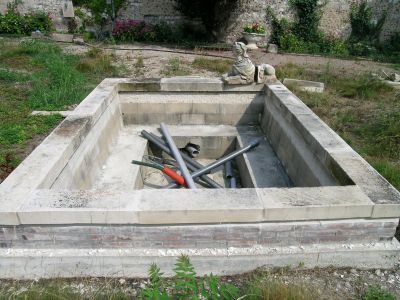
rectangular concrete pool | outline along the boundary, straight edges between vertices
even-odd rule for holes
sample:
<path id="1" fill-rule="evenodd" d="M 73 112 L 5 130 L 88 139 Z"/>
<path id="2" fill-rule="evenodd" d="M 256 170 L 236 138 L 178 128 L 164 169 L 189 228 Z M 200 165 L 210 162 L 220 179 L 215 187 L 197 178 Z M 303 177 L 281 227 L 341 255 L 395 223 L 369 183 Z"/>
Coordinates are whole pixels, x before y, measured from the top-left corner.
<path id="1" fill-rule="evenodd" d="M 127 79 L 106 79 L 62 122 L 0 186 L 0 278 L 17 278 L 97 276 L 145 276 L 150 263 L 155 262 L 170 271 L 177 255 L 184 253 L 190 256 L 199 273 L 230 274 L 247 271 L 262 265 L 283 265 L 304 263 L 308 266 L 338 265 L 342 266 L 375 267 L 393 266 L 399 259 L 400 247 L 394 237 L 400 214 L 400 194 L 300 100 L 279 82 L 275 84 L 226 87 L 216 78 L 178 77 L 169 79 L 138 81 Z M 238 188 L 207 189 L 200 185 L 198 189 L 160 189 L 170 182 L 159 173 L 146 167 L 130 164 L 131 160 L 141 160 L 144 155 L 161 155 L 157 149 L 141 136 L 142 129 L 160 136 L 159 123 L 166 122 L 178 148 L 192 142 L 200 146 L 199 162 L 205 165 L 255 139 L 260 139 L 260 146 L 234 160 L 235 173 L 238 177 Z M 223 186 L 228 187 L 221 168 L 207 175 Z"/>

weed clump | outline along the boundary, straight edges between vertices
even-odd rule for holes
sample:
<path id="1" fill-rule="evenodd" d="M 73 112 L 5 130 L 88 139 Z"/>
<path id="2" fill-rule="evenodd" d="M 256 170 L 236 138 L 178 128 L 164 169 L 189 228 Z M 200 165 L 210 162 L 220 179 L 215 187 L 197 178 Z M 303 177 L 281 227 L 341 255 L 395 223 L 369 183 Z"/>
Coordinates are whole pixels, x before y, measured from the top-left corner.
<path id="1" fill-rule="evenodd" d="M 162 74 L 168 77 L 179 76 L 184 76 L 189 75 L 191 74 L 190 70 L 183 65 L 181 61 L 178 57 L 175 57 L 170 59 L 162 71 Z"/>
<path id="2" fill-rule="evenodd" d="M 201 57 L 202 58 L 197 58 L 193 61 L 192 66 L 199 69 L 203 69 L 220 74 L 226 73 L 230 70 L 232 63 L 232 61 L 224 59 L 209 59 Z"/>

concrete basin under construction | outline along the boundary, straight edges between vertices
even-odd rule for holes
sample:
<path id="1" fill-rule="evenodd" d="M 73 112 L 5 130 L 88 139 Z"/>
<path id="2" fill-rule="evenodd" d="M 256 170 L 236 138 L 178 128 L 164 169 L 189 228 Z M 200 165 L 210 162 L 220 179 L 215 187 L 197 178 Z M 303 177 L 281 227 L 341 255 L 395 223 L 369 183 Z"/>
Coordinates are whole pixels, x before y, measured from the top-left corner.
<path id="1" fill-rule="evenodd" d="M 176 257 L 182 253 L 189 255 L 199 273 L 230 274 L 244 272 L 263 265 L 283 265 L 303 263 L 307 266 L 323 266 L 392 267 L 399 261 L 400 245 L 394 237 L 400 214 L 400 193 L 395 189 L 302 102 L 281 83 L 265 85 L 226 86 L 217 78 L 178 77 L 143 81 L 128 79 L 106 79 L 42 142 L 0 186 L 0 278 L 17 278 L 99 276 L 145 276 L 150 263 L 155 262 L 164 269 L 171 271 Z M 258 147 L 233 160 L 234 172 L 238 178 L 238 188 L 207 189 L 200 185 L 195 189 L 162 189 L 171 182 L 159 172 L 129 163 L 149 155 L 161 156 L 161 152 L 140 134 L 143 129 L 160 137 L 159 122 L 166 123 L 177 146 L 181 148 L 190 143 L 200 146 L 199 162 L 205 165 L 256 139 L 261 140 Z M 228 187 L 221 167 L 207 175 L 224 187 Z"/>

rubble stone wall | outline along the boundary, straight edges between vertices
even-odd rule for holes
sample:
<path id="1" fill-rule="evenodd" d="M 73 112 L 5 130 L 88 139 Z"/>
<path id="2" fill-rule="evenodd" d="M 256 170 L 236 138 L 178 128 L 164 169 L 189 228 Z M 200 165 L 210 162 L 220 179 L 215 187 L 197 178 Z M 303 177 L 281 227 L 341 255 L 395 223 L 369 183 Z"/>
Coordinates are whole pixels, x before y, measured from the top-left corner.
<path id="1" fill-rule="evenodd" d="M 270 6 L 279 18 L 285 17 L 293 20 L 293 13 L 288 5 L 289 0 L 240 0 L 238 6 L 232 13 L 231 17 L 225 26 L 218 35 L 221 40 L 229 42 L 235 41 L 241 37 L 242 28 L 249 23 L 255 22 L 266 23 L 269 33 L 271 28 L 266 16 L 266 8 Z M 182 16 L 174 9 L 174 0 L 127 0 L 126 5 L 118 12 L 120 19 L 134 19 L 155 22 L 162 20 L 171 23 L 181 20 Z M 320 27 L 327 34 L 334 37 L 346 38 L 350 33 L 349 15 L 352 3 L 358 3 L 362 0 L 328 0 L 323 8 L 323 13 Z M 385 39 L 400 28 L 400 0 L 368 0 L 374 11 L 377 20 L 385 10 L 388 13 L 381 37 Z M 58 30 L 67 30 L 63 21 L 61 7 L 66 0 L 24 0 L 19 7 L 21 13 L 25 13 L 31 10 L 43 10 L 49 13 L 54 21 Z M 7 1 L 0 1 L 0 12 L 5 13 Z"/>

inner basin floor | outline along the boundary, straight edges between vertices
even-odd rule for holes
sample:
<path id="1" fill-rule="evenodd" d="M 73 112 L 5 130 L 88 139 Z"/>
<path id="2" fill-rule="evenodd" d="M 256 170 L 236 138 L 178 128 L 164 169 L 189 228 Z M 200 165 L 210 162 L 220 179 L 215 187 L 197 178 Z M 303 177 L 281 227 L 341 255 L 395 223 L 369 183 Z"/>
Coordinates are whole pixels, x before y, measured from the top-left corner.
<path id="1" fill-rule="evenodd" d="M 223 139 L 230 138 L 235 145 L 228 152 L 233 151 L 255 139 L 260 140 L 260 145 L 243 155 L 244 164 L 233 162 L 235 172 L 238 177 L 238 187 L 289 187 L 293 185 L 279 159 L 265 136 L 257 126 L 242 126 L 238 127 L 223 125 L 168 125 L 169 130 L 174 139 L 182 137 L 193 138 L 193 142 L 203 137 L 219 137 Z M 132 160 L 142 160 L 144 155 L 149 154 L 148 141 L 139 134 L 144 130 L 161 136 L 157 125 L 152 126 L 138 125 L 128 125 L 121 129 L 108 157 L 100 171 L 93 185 L 92 189 L 107 190 L 123 190 L 146 189 L 159 188 L 168 184 L 172 181 L 158 170 L 131 164 Z M 229 188 L 229 182 L 224 177 L 223 166 L 212 171 L 208 176 L 215 181 L 225 187 Z M 211 163 L 220 157 L 201 157 L 196 160 L 203 165 Z M 241 181 L 242 176 L 251 177 Z M 247 169 L 243 173 L 243 168 Z"/>

